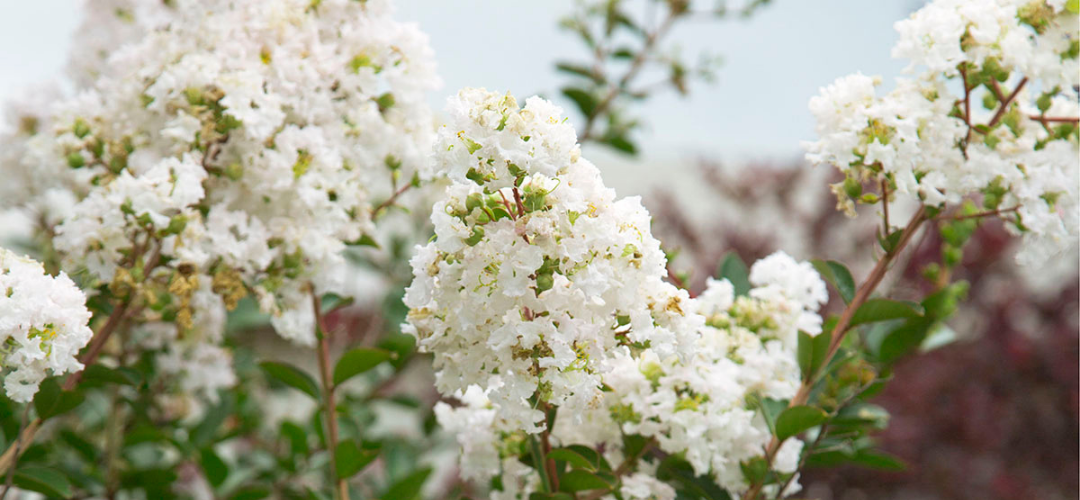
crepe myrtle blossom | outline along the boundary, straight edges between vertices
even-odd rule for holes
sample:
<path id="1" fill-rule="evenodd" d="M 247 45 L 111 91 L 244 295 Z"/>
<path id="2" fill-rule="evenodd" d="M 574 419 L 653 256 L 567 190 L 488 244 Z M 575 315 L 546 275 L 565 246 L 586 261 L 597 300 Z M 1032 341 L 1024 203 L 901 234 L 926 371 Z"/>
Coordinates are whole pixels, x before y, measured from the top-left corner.
<path id="1" fill-rule="evenodd" d="M 847 181 L 834 186 L 842 209 L 853 215 L 863 181 L 887 181 L 890 191 L 932 207 L 956 204 L 967 197 L 980 196 L 987 210 L 1003 215 L 1012 231 L 1023 235 L 1023 247 L 1017 258 L 1023 263 L 1043 262 L 1076 241 L 1080 224 L 1077 192 L 1080 176 L 1077 85 L 1080 81 L 1080 24 L 1077 13 L 1066 9 L 1063 1 L 994 0 L 935 0 L 895 26 L 901 37 L 893 51 L 894 57 L 910 60 L 909 78 L 898 79 L 894 91 L 880 92 L 881 79 L 857 74 L 838 79 L 809 102 L 816 120 L 819 139 L 806 144 L 809 161 L 834 165 L 847 175 Z"/>
<path id="2" fill-rule="evenodd" d="M 86 297 L 70 278 L 62 272 L 54 277 L 47 274 L 40 263 L 0 247 L 0 370 L 5 371 L 4 388 L 7 396 L 14 401 L 23 403 L 31 401 L 40 384 L 47 376 L 79 371 L 84 367 L 77 359 L 78 353 L 94 335 L 88 326 L 91 315 L 85 305 Z"/>
<path id="3" fill-rule="evenodd" d="M 0 170 L 21 170 L 29 161 L 52 174 L 26 186 L 26 191 L 66 193 L 68 209 L 53 217 L 56 249 L 69 272 L 85 269 L 98 283 L 113 283 L 123 269 L 157 258 L 169 273 L 184 269 L 190 285 L 207 282 L 230 309 L 251 292 L 281 335 L 302 344 L 314 343 L 312 293 L 347 295 L 345 248 L 374 232 L 373 209 L 402 187 L 430 176 L 426 164 L 434 135 L 425 93 L 439 84 L 428 39 L 413 25 L 394 22 L 387 1 L 210 0 L 201 2 L 177 1 L 165 11 L 145 12 L 147 35 L 119 45 L 87 86 L 54 107 L 28 137 L 16 158 L 5 158 Z"/>
<path id="4" fill-rule="evenodd" d="M 676 355 L 661 356 L 651 348 L 619 346 L 604 360 L 600 378 L 607 389 L 599 402 L 568 416 L 560 412 L 551 438 L 561 446 L 580 445 L 603 450 L 604 458 L 614 465 L 625 461 L 624 434 L 655 439 L 660 451 L 685 457 L 698 475 L 711 477 L 716 483 L 736 496 L 748 487 L 740 464 L 760 456 L 772 435 L 754 403 L 762 398 L 789 399 L 797 392 L 800 383 L 796 333 L 806 325 L 819 325 L 806 333 L 820 334 L 820 318 L 816 313 L 827 299 L 825 284 L 811 266 L 779 252 L 757 262 L 751 269 L 752 290 L 746 295 L 736 296 L 730 281 L 710 280 L 706 290 L 696 299 L 687 300 L 685 314 L 700 326 L 689 339 L 694 354 L 683 359 Z M 498 391 L 474 385 L 454 396 L 465 404 L 454 409 L 442 402 L 435 411 L 440 424 L 455 436 L 462 447 L 461 465 L 462 477 L 483 483 L 496 475 L 507 473 L 506 461 L 521 453 L 528 438 L 526 431 L 504 416 L 510 414 L 486 395 Z M 778 453 L 773 468 L 780 473 L 795 473 L 803 443 L 795 439 L 785 442 Z M 624 479 L 623 495 L 644 491 L 645 479 L 657 464 L 647 457 L 639 462 L 637 473 Z M 516 491 L 534 491 L 539 483 L 536 475 L 516 476 Z M 799 491 L 798 481 L 792 481 L 785 493 Z M 652 493 L 663 499 L 667 490 L 659 486 Z"/>
<path id="5" fill-rule="evenodd" d="M 650 229 L 651 219 L 637 197 L 616 199 L 614 191 L 604 186 L 596 167 L 580 156 L 573 128 L 562 119 L 561 109 L 540 98 L 530 98 L 522 108 L 512 96 L 468 88 L 449 101 L 449 123 L 438 131 L 435 163 L 452 182 L 432 211 L 435 240 L 418 248 L 411 262 L 415 278 L 404 299 L 410 309 L 405 330 L 417 336 L 420 350 L 434 353 L 438 389 L 448 396 L 477 384 L 498 407 L 508 426 L 540 433 L 543 414 L 536 402 L 560 406 L 569 418 L 602 400 L 601 366 L 619 346 L 647 346 L 665 356 L 689 357 L 690 339 L 703 319 L 686 314 L 690 296 L 664 281 L 666 259 Z"/>

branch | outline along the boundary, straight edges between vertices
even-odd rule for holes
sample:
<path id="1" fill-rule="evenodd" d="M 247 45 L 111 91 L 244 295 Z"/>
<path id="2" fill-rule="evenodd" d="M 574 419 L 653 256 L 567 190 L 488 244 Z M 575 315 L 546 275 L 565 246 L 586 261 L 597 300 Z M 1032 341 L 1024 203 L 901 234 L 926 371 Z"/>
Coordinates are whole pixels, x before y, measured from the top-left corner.
<path id="1" fill-rule="evenodd" d="M 393 193 L 391 197 L 374 208 L 372 212 L 372 219 L 376 218 L 381 211 L 393 205 L 398 198 L 412 187 L 412 183 L 407 183 Z"/>
<path id="2" fill-rule="evenodd" d="M 821 366 L 827 366 L 836 353 L 849 328 L 852 319 L 856 311 L 867 301 L 874 290 L 881 282 L 888 270 L 890 264 L 907 245 L 927 217 L 925 207 L 920 207 L 903 231 L 899 240 L 894 249 L 881 257 L 867 278 L 860 286 L 851 302 L 844 310 L 836 326 L 833 330 L 829 348 Z M 815 374 L 808 374 L 804 379 L 797 393 L 791 400 L 788 407 L 800 406 L 807 402 L 814 384 Z M 771 468 L 775 456 L 782 443 L 774 436 L 765 449 L 765 458 L 767 466 Z M 745 500 L 756 500 L 764 484 L 755 481 L 741 498 Z"/>
<path id="3" fill-rule="evenodd" d="M 1016 88 L 1005 99 L 1001 104 L 997 111 L 987 126 L 992 129 L 1003 117 L 1009 106 L 1019 93 L 1028 81 L 1027 77 L 1024 77 L 1018 84 Z"/>
<path id="4" fill-rule="evenodd" d="M 325 327 L 319 297 L 315 289 L 314 285 L 310 285 L 316 323 L 316 336 L 318 343 L 318 359 L 324 399 L 324 414 L 327 422 L 328 432 L 328 446 L 330 453 L 329 467 L 331 476 L 331 481 L 336 483 L 338 500 L 349 500 L 349 494 L 347 482 L 344 478 L 338 478 L 335 459 L 339 436 L 336 414 L 336 406 L 333 381 L 330 366 L 329 341 L 329 332 Z"/>

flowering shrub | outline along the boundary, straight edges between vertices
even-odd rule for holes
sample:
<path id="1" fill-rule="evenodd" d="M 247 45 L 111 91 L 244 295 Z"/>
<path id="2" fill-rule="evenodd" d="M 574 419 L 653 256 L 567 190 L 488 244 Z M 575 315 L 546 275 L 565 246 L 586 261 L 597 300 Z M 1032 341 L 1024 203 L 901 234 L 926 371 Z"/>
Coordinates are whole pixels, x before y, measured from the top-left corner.
<path id="1" fill-rule="evenodd" d="M 854 217 L 860 204 L 881 206 L 874 264 L 860 281 L 838 260 L 799 261 L 780 250 L 748 266 L 734 253 L 708 266 L 719 270 L 696 284 L 674 270 L 639 197 L 618 198 L 582 153 L 578 134 L 556 105 L 535 96 L 520 105 L 512 95 L 465 88 L 449 101 L 446 124 L 435 127 L 425 94 L 439 84 L 427 38 L 413 26 L 394 22 L 388 3 L 374 0 L 184 0 L 153 6 L 105 0 L 95 3 L 71 68 L 75 91 L 47 110 L 26 102 L 14 109 L 14 128 L 2 137 L 3 204 L 33 216 L 39 263 L 0 249 L 0 352 L 7 396 L 0 400 L 5 490 L 37 491 L 52 497 L 229 498 L 472 497 L 546 499 L 784 498 L 799 491 L 803 467 L 849 464 L 892 469 L 903 463 L 878 449 L 872 435 L 887 424 L 888 414 L 867 400 L 884 388 L 897 361 L 941 340 L 970 287 L 960 275 L 965 247 L 985 217 L 1001 218 L 1022 238 L 1021 265 L 1044 261 L 1077 242 L 1079 169 L 1077 2 L 986 0 L 974 3 L 936 0 L 896 26 L 901 36 L 893 55 L 911 60 L 913 76 L 879 97 L 879 79 L 856 75 L 840 79 L 810 102 L 820 138 L 806 144 L 809 161 L 835 165 L 845 180 L 834 185 L 839 210 Z M 685 92 L 686 66 L 656 51 L 670 27 L 695 14 L 692 2 L 655 2 L 666 13 L 657 29 L 641 28 L 616 1 L 587 7 L 565 24 L 596 50 L 595 68 L 560 67 L 588 82 L 564 91 L 584 115 L 580 139 L 634 153 L 623 109 L 640 94 L 630 86 L 643 66 L 670 65 L 670 85 Z M 941 253 L 918 270 L 928 283 L 914 300 L 895 300 L 877 291 L 892 265 L 935 226 Z M 642 36 L 639 50 L 610 48 L 623 28 Z M 612 84 L 607 63 L 630 58 L 631 68 Z M 433 238 L 424 224 L 402 212 L 430 214 Z M 602 36 L 588 22 L 598 14 L 606 20 Z M 832 297 L 840 314 L 822 313 Z"/>

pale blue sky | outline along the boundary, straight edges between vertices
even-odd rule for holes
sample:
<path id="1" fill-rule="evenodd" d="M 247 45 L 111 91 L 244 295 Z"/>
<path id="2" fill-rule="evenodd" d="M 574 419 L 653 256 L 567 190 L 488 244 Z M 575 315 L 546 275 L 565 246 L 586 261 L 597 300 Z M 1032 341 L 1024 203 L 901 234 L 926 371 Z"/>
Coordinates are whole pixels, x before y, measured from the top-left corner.
<path id="1" fill-rule="evenodd" d="M 641 192 L 649 183 L 650 174 L 667 175 L 690 167 L 692 159 L 705 156 L 730 161 L 765 158 L 789 159 L 800 154 L 799 141 L 811 138 L 813 123 L 805 105 L 818 89 L 838 77 L 855 71 L 882 75 L 888 80 L 900 73 L 903 64 L 888 57 L 895 35 L 892 25 L 922 3 L 918 0 L 776 0 L 749 20 L 697 21 L 680 27 L 674 38 L 687 56 L 705 49 L 724 56 L 717 83 L 695 86 L 689 100 L 669 94 L 651 99 L 638 113 L 647 118 L 648 128 L 640 134 L 644 156 L 635 162 L 594 150 L 586 152 L 606 170 L 617 167 L 641 174 L 632 185 L 616 180 L 613 184 L 622 191 Z M 566 80 L 552 69 L 555 60 L 576 56 L 581 49 L 571 36 L 557 29 L 557 20 L 571 9 L 573 0 L 399 0 L 397 19 L 416 22 L 430 35 L 445 85 L 430 101 L 440 110 L 446 97 L 465 85 L 511 91 L 520 97 L 543 91 L 553 96 Z M 51 79 L 63 71 L 70 33 L 78 23 L 79 3 L 75 0 L 36 0 L 32 2 L 4 2 L 0 24 L 0 99 L 7 99 L 16 89 Z"/>

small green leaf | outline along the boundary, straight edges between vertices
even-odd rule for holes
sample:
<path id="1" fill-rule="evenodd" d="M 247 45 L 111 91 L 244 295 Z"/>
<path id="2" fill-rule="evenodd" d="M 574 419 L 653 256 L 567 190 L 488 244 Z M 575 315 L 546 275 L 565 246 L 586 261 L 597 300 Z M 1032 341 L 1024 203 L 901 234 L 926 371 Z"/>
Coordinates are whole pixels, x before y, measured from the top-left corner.
<path id="1" fill-rule="evenodd" d="M 387 493 L 381 497 L 381 500 L 414 500 L 418 498 L 421 489 L 432 470 L 429 468 L 424 468 L 416 471 L 401 479 L 391 486 Z"/>
<path id="2" fill-rule="evenodd" d="M 901 302 L 888 299 L 880 299 L 871 299 L 864 303 L 854 314 L 850 323 L 852 327 L 863 324 L 896 319 L 906 319 L 919 318 L 920 314 L 911 305 Z"/>
<path id="3" fill-rule="evenodd" d="M 598 83 L 603 83 L 604 79 L 602 75 L 595 72 L 587 66 L 574 64 L 572 63 L 560 62 L 556 64 L 557 70 L 587 78 Z"/>
<path id="4" fill-rule="evenodd" d="M 881 246 L 885 251 L 887 253 L 892 253 L 901 238 L 903 231 L 899 229 L 892 232 L 883 238 L 879 236 L 878 239 Z"/>
<path id="5" fill-rule="evenodd" d="M 781 441 L 801 433 L 826 421 L 828 416 L 823 410 L 807 406 L 796 406 L 787 409 L 778 416 L 776 423 L 776 437 Z"/>
<path id="6" fill-rule="evenodd" d="M 353 440 L 346 440 L 339 443 L 334 456 L 336 472 L 339 479 L 348 478 L 356 474 L 378 457 L 379 453 L 379 449 L 368 449 L 362 448 Z"/>
<path id="7" fill-rule="evenodd" d="M 551 451 L 547 456 L 547 458 L 566 462 L 575 468 L 585 469 L 591 471 L 596 471 L 596 466 L 583 456 L 572 450 L 565 448 L 559 448 Z"/>
<path id="8" fill-rule="evenodd" d="M 602 141 L 617 150 L 630 155 L 637 155 L 637 146 L 623 135 L 615 135 L 606 138 Z"/>
<path id="9" fill-rule="evenodd" d="M 81 404 L 84 399 L 83 394 L 77 390 L 73 391 L 63 391 L 55 377 L 50 377 L 41 382 L 38 393 L 34 397 L 33 403 L 40 419 L 44 420 L 64 413 L 73 409 Z"/>
<path id="10" fill-rule="evenodd" d="M 723 258 L 717 272 L 719 278 L 726 279 L 733 285 L 736 296 L 743 296 L 747 294 L 751 288 L 749 280 L 749 271 L 743 260 L 734 252 L 729 252 Z"/>
<path id="11" fill-rule="evenodd" d="M 272 494 L 268 487 L 261 486 L 247 486 L 239 490 L 229 497 L 229 500 L 258 500 L 269 497 Z"/>
<path id="12" fill-rule="evenodd" d="M 208 447 L 200 450 L 200 463 L 210 484 L 216 488 L 222 485 L 229 473 L 229 469 L 227 465 L 214 451 L 213 449 Z"/>
<path id="13" fill-rule="evenodd" d="M 587 117 L 592 116 L 596 109 L 598 103 L 595 96 L 583 89 L 571 87 L 562 88 L 563 95 L 572 100 L 577 106 L 583 115 Z"/>
<path id="14" fill-rule="evenodd" d="M 812 263 L 814 267 L 823 278 L 837 289 L 845 303 L 850 303 L 854 297 L 856 290 L 856 286 L 849 270 L 841 263 L 834 261 L 813 260 Z"/>
<path id="15" fill-rule="evenodd" d="M 385 361 L 391 359 L 391 353 L 385 349 L 362 348 L 355 348 L 345 353 L 337 363 L 334 369 L 333 380 L 335 386 L 344 382 L 352 377 L 368 371 Z"/>
<path id="16" fill-rule="evenodd" d="M 872 450 L 859 450 L 851 460 L 854 464 L 873 469 L 892 471 L 902 471 L 906 469 L 904 462 L 897 457 L 880 451 Z"/>
<path id="17" fill-rule="evenodd" d="M 535 492 L 530 494 L 529 500 L 572 500 L 575 498 L 573 496 L 567 493 L 559 492 L 555 493 Z"/>
<path id="18" fill-rule="evenodd" d="M 353 246 L 365 246 L 372 247 L 376 249 L 380 249 L 381 248 L 378 242 L 371 236 L 366 233 L 356 240 L 351 242 L 346 242 L 346 245 Z"/>
<path id="19" fill-rule="evenodd" d="M 1074 15 L 1080 13 L 1080 0 L 1067 0 L 1064 8 Z"/>
<path id="20" fill-rule="evenodd" d="M 920 317 L 909 320 L 885 336 L 881 343 L 878 354 L 879 360 L 885 363 L 892 363 L 913 350 L 923 342 L 934 322 Z"/>
<path id="21" fill-rule="evenodd" d="M 306 456 L 308 453 L 308 434 L 298 425 L 289 421 L 283 421 L 280 427 L 280 434 L 288 439 L 289 443 L 290 456 L 294 458 L 298 456 Z"/>
<path id="22" fill-rule="evenodd" d="M 110 384 L 134 386 L 138 385 L 140 381 L 140 377 L 138 373 L 133 370 L 120 368 L 114 369 L 98 364 L 94 364 L 84 369 L 80 384 L 98 384 L 103 385 Z"/>
<path id="23" fill-rule="evenodd" d="M 37 492 L 52 497 L 70 498 L 73 494 L 71 485 L 67 477 L 62 473 L 56 470 L 39 466 L 26 466 L 16 470 L 13 475 L 13 484 L 20 489 Z"/>
<path id="24" fill-rule="evenodd" d="M 829 332 L 824 331 L 813 337 L 800 330 L 798 340 L 797 357 L 800 369 L 804 380 L 816 374 L 822 365 L 828 352 L 831 336 Z"/>
<path id="25" fill-rule="evenodd" d="M 287 385 L 297 389 L 307 394 L 315 399 L 319 399 L 319 386 L 312 377 L 305 372 L 291 365 L 281 362 L 266 361 L 259 364 L 260 368 L 270 376 L 275 379 Z"/>
<path id="26" fill-rule="evenodd" d="M 559 489 L 564 492 L 572 492 L 592 490 L 609 490 L 612 486 L 594 473 L 580 469 L 573 469 L 562 475 L 559 482 Z"/>

